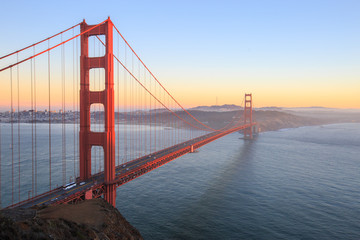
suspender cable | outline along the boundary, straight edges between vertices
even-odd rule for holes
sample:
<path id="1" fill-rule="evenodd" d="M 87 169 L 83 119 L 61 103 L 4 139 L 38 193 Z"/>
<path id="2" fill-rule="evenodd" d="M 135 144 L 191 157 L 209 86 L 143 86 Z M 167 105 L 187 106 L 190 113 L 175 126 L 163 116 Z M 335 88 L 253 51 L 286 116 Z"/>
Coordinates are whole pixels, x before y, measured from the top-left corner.
<path id="1" fill-rule="evenodd" d="M 73 153 L 74 157 L 73 162 L 74 166 L 73 167 L 73 171 L 74 181 L 76 178 L 76 122 L 75 103 L 75 65 L 76 67 L 75 60 L 75 41 L 76 40 L 72 41 L 73 55 L 72 65 L 73 69 L 73 86 L 72 90 L 73 88 L 72 94 L 73 92 L 73 110 L 72 108 L 73 114 Z M 73 36 L 75 35 L 74 32 L 74 28 L 73 31 Z"/>
<path id="2" fill-rule="evenodd" d="M 127 143 L 127 129 L 128 125 L 127 114 L 128 109 L 127 98 L 127 74 L 125 70 L 124 72 L 124 150 L 125 162 L 127 162 L 127 157 L 128 151 L 127 153 L 128 148 Z M 127 56 L 126 47 L 124 50 L 125 60 L 125 64 L 127 64 Z"/>
<path id="3" fill-rule="evenodd" d="M 66 111 L 65 104 L 65 88 L 66 90 L 65 75 L 66 70 L 65 67 L 65 45 L 64 43 L 61 47 L 61 61 L 62 89 L 62 167 L 63 181 L 63 185 L 67 184 L 66 183 L 66 140 L 65 121 L 65 115 Z M 62 33 L 61 35 L 61 42 L 62 40 Z"/>
<path id="4" fill-rule="evenodd" d="M 11 112 L 10 116 L 11 120 L 11 148 L 12 166 L 12 171 L 11 169 L 12 175 L 12 204 L 14 204 L 14 148 L 13 150 L 14 146 L 13 127 L 13 114 L 14 110 L 13 105 L 13 87 L 12 72 L 12 68 L 10 68 L 10 77 L 11 95 L 11 108 L 10 112 Z"/>
<path id="5" fill-rule="evenodd" d="M 138 96 L 137 91 L 136 84 L 133 85 L 134 95 L 134 129 L 135 127 L 134 136 L 134 159 L 138 157 L 138 146 L 139 148 L 138 139 L 139 141 L 138 132 L 139 134 L 138 127 L 138 110 L 137 112 L 138 108 L 137 106 Z M 135 73 L 136 69 L 134 66 L 134 75 Z"/>
<path id="6" fill-rule="evenodd" d="M 120 122 L 120 71 L 119 64 L 115 65 L 117 66 L 117 112 L 118 110 L 117 119 L 117 167 L 120 163 L 120 124 L 119 126 Z M 120 56 L 120 50 L 119 37 L 118 35 L 117 42 L 118 52 L 118 56 Z"/>
<path id="7" fill-rule="evenodd" d="M 145 156 L 147 153 L 147 123 L 148 125 L 147 119 L 148 121 L 147 117 L 148 109 L 147 109 L 148 107 L 146 101 L 146 94 L 144 97 L 144 108 L 145 116 L 144 114 L 145 120 L 145 143 L 144 141 L 145 149 Z M 144 71 L 144 82 L 146 87 L 146 80 L 147 80 L 145 68 Z"/>
<path id="8" fill-rule="evenodd" d="M 141 145 L 142 140 L 141 121 L 142 121 L 141 104 L 141 96 L 140 89 L 138 86 L 137 89 L 136 87 L 138 96 L 137 98 L 138 104 L 137 103 L 138 109 L 138 118 L 137 116 L 138 122 L 137 120 L 138 124 L 138 157 L 142 156 L 141 155 L 142 149 L 142 143 Z M 140 65 L 138 63 L 138 71 L 140 82 L 141 80 Z"/>
<path id="9" fill-rule="evenodd" d="M 35 117 L 34 115 L 35 127 L 34 148 L 35 165 L 35 174 L 34 172 L 35 178 L 34 180 L 35 182 L 34 194 L 36 197 L 37 193 L 37 109 L 36 92 L 36 59 L 34 59 L 34 105 Z M 35 45 L 34 47 L 34 55 L 35 53 Z"/>
<path id="10" fill-rule="evenodd" d="M 144 63 L 136 53 L 133 49 L 120 32 L 114 24 L 115 31 L 116 30 L 121 37 L 129 48 L 142 64 L 148 71 L 154 79 L 161 87 L 174 101 L 182 110 L 194 120 L 204 127 L 208 129 L 209 132 L 209 130 L 214 131 L 219 131 L 221 130 L 215 129 L 214 129 L 204 124 L 200 121 L 197 119 L 190 113 L 174 98 L 166 89 L 161 83 L 153 74 Z"/>
<path id="11" fill-rule="evenodd" d="M 163 113 L 162 108 L 163 107 L 159 106 L 159 115 L 160 121 L 158 122 L 160 122 L 159 126 L 160 124 L 159 131 L 159 147 L 162 148 L 163 148 L 163 137 L 164 139 L 163 132 L 164 132 L 163 129 Z M 164 101 L 160 99 L 163 97 L 162 96 L 161 89 L 159 89 L 159 98 L 162 103 Z"/>
<path id="12" fill-rule="evenodd" d="M 195 126 L 183 118 L 181 117 L 173 111 L 166 106 L 165 104 L 160 101 L 158 97 L 156 97 L 156 84 L 154 84 L 155 86 L 155 94 L 154 94 L 147 89 L 131 72 L 118 58 L 114 56 L 114 57 L 122 66 L 136 82 L 142 86 L 145 90 L 147 92 L 156 100 L 155 103 L 155 108 L 157 104 L 158 103 L 173 114 L 178 118 L 189 125 L 190 125 L 201 130 L 207 131 L 211 131 L 210 130 L 202 129 Z M 154 108 L 156 109 L 155 112 L 157 113 L 159 109 Z M 156 119 L 155 120 L 156 122 Z"/>
<path id="13" fill-rule="evenodd" d="M 152 106 L 154 106 L 153 111 L 154 115 L 153 119 L 154 123 L 154 150 L 152 151 L 156 152 L 157 150 L 157 103 L 158 102 L 154 101 L 154 105 Z M 153 83 L 154 84 L 153 89 L 154 95 L 156 95 L 156 85 L 157 84 Z"/>
<path id="14" fill-rule="evenodd" d="M 80 39 L 79 37 L 76 41 L 76 113 L 79 114 L 79 88 L 80 84 L 79 79 L 79 58 L 80 60 L 79 53 L 79 43 Z M 78 155 L 76 156 L 76 160 L 78 160 L 79 153 L 79 142 L 78 138 L 76 139 L 78 140 L 76 146 L 77 150 L 76 152 Z M 79 121 L 81 120 L 77 119 L 76 123 L 77 129 L 77 133 L 79 133 L 79 125 L 80 127 Z M 75 177 L 79 176 L 78 175 L 76 169 L 76 164 L 75 166 Z"/>
<path id="15" fill-rule="evenodd" d="M 51 187 L 51 84 L 50 61 L 50 51 L 48 51 L 48 104 L 49 126 L 49 164 L 49 190 L 53 189 Z M 48 40 L 48 48 L 50 48 L 50 40 Z"/>
<path id="16" fill-rule="evenodd" d="M 154 78 L 157 83 L 161 86 L 166 93 L 170 95 L 170 96 L 178 105 L 182 109 L 196 121 L 202 125 L 210 130 L 216 131 L 216 129 L 213 129 L 207 126 L 199 121 L 184 108 L 183 107 L 180 103 L 176 101 L 176 100 L 163 86 L 152 73 L 147 67 L 144 63 L 136 53 L 123 36 L 120 32 L 116 27 L 114 24 L 114 27 L 116 31 L 117 31 L 119 35 L 123 38 L 124 41 L 132 51 L 138 59 L 149 72 Z"/>
<path id="17" fill-rule="evenodd" d="M 151 146 L 151 139 L 152 133 L 151 135 L 152 129 L 152 119 L 151 99 L 151 95 L 149 95 L 148 99 L 147 97 L 148 104 L 147 119 L 149 127 L 148 130 L 148 139 L 149 153 L 153 152 L 152 151 Z M 151 76 L 149 76 L 148 83 L 148 87 L 151 88 Z"/>
<path id="18" fill-rule="evenodd" d="M 137 97 L 137 101 L 138 101 L 137 105 L 138 111 L 137 111 L 138 113 L 137 118 L 138 132 L 137 136 L 138 134 L 138 157 L 142 156 L 141 155 L 142 148 L 141 143 L 142 134 L 141 133 L 141 108 L 141 96 L 140 89 L 141 88 L 137 87 L 137 91 L 136 91 L 138 96 Z M 139 79 L 141 82 L 140 66 L 139 62 L 138 64 L 138 69 Z"/>
<path id="19" fill-rule="evenodd" d="M 165 108 L 163 113 L 164 115 L 164 122 L 163 127 L 164 137 L 163 142 L 164 140 L 164 148 L 166 148 L 166 147 L 170 146 L 168 141 L 168 137 L 169 131 L 167 130 L 168 124 L 168 116 L 166 111 L 165 113 Z M 164 101 L 166 105 L 170 107 L 168 104 L 168 102 L 166 97 L 165 92 L 163 92 L 164 97 Z"/>
<path id="20" fill-rule="evenodd" d="M 161 119 L 162 131 L 161 129 L 162 135 L 162 141 L 161 145 L 162 143 L 162 148 L 165 148 L 165 130 L 166 122 L 165 113 L 162 109 L 161 114 Z M 166 103 L 165 99 L 165 95 L 163 94 L 162 94 L 164 98 L 163 99 L 162 101 L 165 103 Z M 164 91 L 163 93 L 165 93 Z"/>
<path id="21" fill-rule="evenodd" d="M 134 95 L 133 91 L 134 91 L 133 81 L 132 80 L 130 84 L 131 90 L 131 100 L 130 104 L 131 112 L 131 136 L 130 134 L 131 144 L 130 146 L 131 150 L 131 159 L 133 159 L 134 145 L 135 145 L 134 138 L 134 110 Z M 132 57 L 132 72 L 134 72 L 134 65 L 133 54 Z"/>
<path id="22" fill-rule="evenodd" d="M 195 126 L 187 121 L 183 118 L 179 117 L 176 113 L 172 111 L 156 97 L 156 94 L 155 95 L 150 92 L 134 75 L 133 72 L 134 72 L 134 68 L 132 65 L 132 71 L 130 71 L 115 55 L 114 57 L 122 66 L 131 76 L 134 80 L 135 80 L 150 94 L 156 99 L 156 101 L 166 109 L 168 110 L 177 117 L 189 125 L 190 125 L 201 130 L 210 131 L 212 130 L 210 130 L 202 129 L 198 127 Z M 103 42 L 97 37 L 100 42 L 104 45 L 105 45 L 104 42 Z M 176 100 L 170 95 L 170 96 L 176 103 Z M 193 117 L 196 121 L 202 124 L 202 126 L 203 124 Z M 218 130 L 212 129 L 214 130 L 212 131 L 220 131 Z M 132 58 L 133 60 L 133 55 L 135 54 L 132 54 Z M 186 110 L 182 108 L 186 112 L 187 112 Z M 169 94 L 166 90 L 165 91 Z M 203 126 L 205 126 L 208 128 L 206 125 Z M 164 89 L 163 86 L 162 88 Z M 155 91 L 156 92 L 156 88 Z M 155 85 L 156 87 L 156 84 Z"/>
<path id="23" fill-rule="evenodd" d="M 20 202 L 20 194 L 21 180 L 20 175 L 21 177 L 20 170 L 20 133 L 20 93 L 19 88 L 20 90 L 19 81 L 19 68 L 17 64 L 17 106 L 18 114 L 17 112 L 18 122 L 18 130 L 17 128 L 18 137 L 17 135 L 18 141 L 18 199 Z M 18 52 L 17 54 L 17 62 L 18 60 Z"/>
<path id="24" fill-rule="evenodd" d="M 63 110 L 63 123 L 64 129 L 63 127 L 64 137 L 64 171 L 65 169 L 64 174 L 65 184 L 66 182 L 66 161 L 66 62 L 65 58 L 66 54 L 65 47 L 67 45 L 63 44 L 63 53 L 64 51 L 63 63 L 64 69 L 63 67 L 64 77 L 64 81 L 63 102 L 64 109 Z"/>
<path id="25" fill-rule="evenodd" d="M 2 193 L 1 182 L 1 178 L 2 174 L 1 173 L 1 163 L 2 165 L 1 161 L 2 163 L 1 158 L 2 153 L 1 150 L 1 143 L 2 145 L 1 140 L 1 135 L 2 137 L 1 132 L 1 128 L 2 126 L 0 121 L 0 210 L 2 207 L 2 198 L 1 191 Z"/>
<path id="26" fill-rule="evenodd" d="M 163 107 L 159 106 L 159 121 L 160 119 L 159 126 L 160 124 L 159 131 L 159 146 L 161 150 L 163 147 L 163 131 L 164 133 L 163 128 L 163 113 L 162 108 Z M 160 87 L 159 90 L 159 98 L 162 103 L 163 101 L 162 99 L 161 101 L 162 95 L 162 93 Z"/>
<path id="27" fill-rule="evenodd" d="M 34 108 L 33 103 L 34 105 L 33 96 L 33 60 L 31 60 L 31 97 L 31 135 L 32 153 L 32 188 L 31 193 L 32 191 L 32 198 L 34 195 Z"/>

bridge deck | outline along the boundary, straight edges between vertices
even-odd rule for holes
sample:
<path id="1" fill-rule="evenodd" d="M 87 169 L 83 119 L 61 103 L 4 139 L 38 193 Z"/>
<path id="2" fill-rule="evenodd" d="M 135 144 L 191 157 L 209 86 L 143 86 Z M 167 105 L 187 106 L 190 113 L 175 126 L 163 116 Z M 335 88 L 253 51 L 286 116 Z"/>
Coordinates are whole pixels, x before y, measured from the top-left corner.
<path id="1" fill-rule="evenodd" d="M 115 180 L 113 183 L 118 187 L 167 163 L 181 156 L 191 152 L 191 144 L 194 150 L 213 141 L 226 135 L 255 125 L 255 123 L 244 125 L 221 132 L 213 132 L 159 151 L 139 158 L 118 166 L 116 167 Z M 66 189 L 64 187 L 60 187 L 48 192 L 10 206 L 8 208 L 20 207 L 27 208 L 35 205 L 50 204 L 59 204 L 69 202 L 74 202 L 85 199 L 85 193 L 91 190 L 92 196 L 90 197 L 95 198 L 100 197 L 104 192 L 104 172 L 93 175 L 91 179 L 84 181 L 77 179 L 76 186 Z"/>

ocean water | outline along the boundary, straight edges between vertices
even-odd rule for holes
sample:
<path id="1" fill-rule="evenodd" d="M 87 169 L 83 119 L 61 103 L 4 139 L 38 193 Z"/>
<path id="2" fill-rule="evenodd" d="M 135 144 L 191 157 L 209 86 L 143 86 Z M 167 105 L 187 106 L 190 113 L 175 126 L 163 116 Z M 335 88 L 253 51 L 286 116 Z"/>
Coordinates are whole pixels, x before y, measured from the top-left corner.
<path id="1" fill-rule="evenodd" d="M 329 125 L 297 128 L 263 133 L 252 141 L 241 139 L 240 133 L 233 133 L 200 148 L 197 153 L 188 154 L 118 188 L 117 193 L 117 207 L 127 220 L 139 230 L 145 239 L 312 239 L 360 239 L 360 124 L 333 124 Z M 17 125 L 14 124 L 13 148 L 11 148 L 11 125 L 1 124 L 1 191 L 0 200 L 3 207 L 33 195 L 32 182 L 37 182 L 37 190 L 38 194 L 49 190 L 49 163 L 48 124 L 37 124 L 37 179 L 32 178 L 32 157 L 31 124 L 20 124 L 21 136 L 19 147 L 17 136 Z M 52 187 L 61 186 L 64 180 L 61 141 L 62 126 L 54 124 L 52 131 Z M 74 137 L 74 125 L 66 125 L 66 180 L 70 181 L 74 176 L 78 176 L 78 166 L 77 141 Z M 101 155 L 94 151 L 93 172 L 102 171 Z M 120 155 L 116 161 L 123 161 L 126 150 L 119 149 Z M 132 149 L 135 154 L 141 153 L 141 149 Z M 19 174 L 19 158 L 21 174 Z"/>
<path id="2" fill-rule="evenodd" d="M 117 207 L 127 220 L 139 230 L 145 239 L 360 239 L 360 124 L 334 124 L 330 125 L 306 127 L 262 133 L 257 139 L 251 141 L 240 139 L 241 135 L 237 133 L 226 136 L 199 149 L 198 153 L 188 154 L 118 188 L 117 193 Z"/>

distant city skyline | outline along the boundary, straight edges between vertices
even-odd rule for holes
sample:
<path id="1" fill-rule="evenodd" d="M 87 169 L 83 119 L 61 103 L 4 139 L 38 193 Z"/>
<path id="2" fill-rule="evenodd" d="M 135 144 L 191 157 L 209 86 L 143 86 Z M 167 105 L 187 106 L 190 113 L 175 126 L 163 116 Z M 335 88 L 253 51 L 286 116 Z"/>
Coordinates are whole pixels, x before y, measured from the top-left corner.
<path id="1" fill-rule="evenodd" d="M 0 19 L 3 23 L 0 54 L 2 56 L 40 40 L 80 22 L 84 19 L 90 24 L 99 23 L 109 16 L 135 50 L 155 75 L 177 100 L 187 108 L 204 105 L 241 104 L 244 93 L 252 93 L 255 107 L 304 107 L 317 106 L 333 108 L 360 108 L 360 33 L 359 29 L 360 15 L 360 2 L 353 0 L 337 1 L 333 0 L 305 1 L 279 1 L 127 1 L 62 1 L 61 3 L 44 1 L 7 1 L 2 3 Z M 38 104 L 46 107 L 46 100 L 39 100 Z M 0 109 L 8 103 L 0 101 Z M 67 99 L 73 99 L 70 94 Z M 72 109 L 71 103 L 68 110 Z"/>

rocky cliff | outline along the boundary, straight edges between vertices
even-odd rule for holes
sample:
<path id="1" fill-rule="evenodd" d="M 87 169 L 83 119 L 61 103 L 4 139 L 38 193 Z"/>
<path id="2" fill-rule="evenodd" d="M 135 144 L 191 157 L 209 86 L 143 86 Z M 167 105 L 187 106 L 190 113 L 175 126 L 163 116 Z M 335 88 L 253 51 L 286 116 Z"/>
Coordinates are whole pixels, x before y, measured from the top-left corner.
<path id="1" fill-rule="evenodd" d="M 117 209 L 112 206 L 102 199 L 91 199 L 75 205 L 65 204 L 66 205 L 51 206 L 32 209 L 19 209 L 3 210 L 0 214 L 0 239 L 65 239 L 69 240 L 74 239 L 105 239 L 143 239 L 137 229 L 130 225 Z"/>

